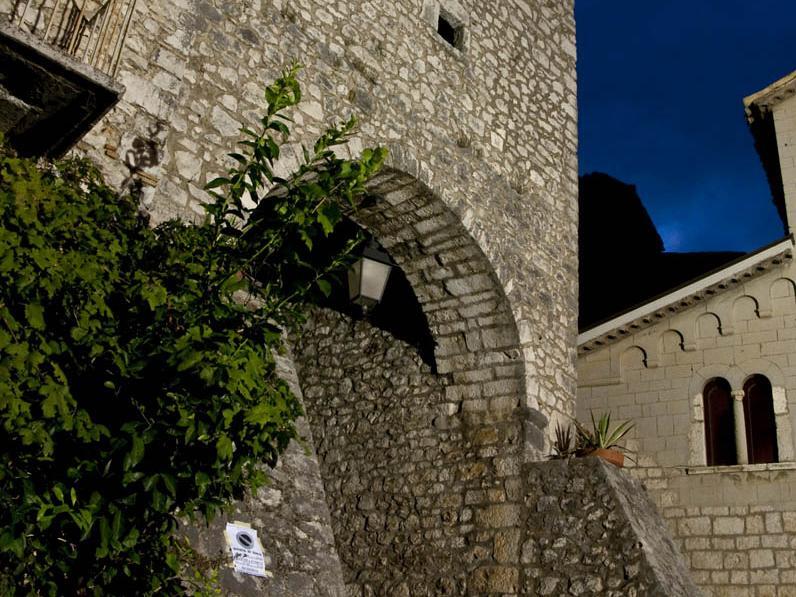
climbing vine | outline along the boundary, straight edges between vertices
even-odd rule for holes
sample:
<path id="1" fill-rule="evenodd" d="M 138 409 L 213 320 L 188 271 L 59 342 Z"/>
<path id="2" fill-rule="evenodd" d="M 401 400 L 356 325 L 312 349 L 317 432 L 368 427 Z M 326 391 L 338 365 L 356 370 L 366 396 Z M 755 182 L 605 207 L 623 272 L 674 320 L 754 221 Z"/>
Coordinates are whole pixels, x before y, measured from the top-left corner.
<path id="1" fill-rule="evenodd" d="M 0 154 L 0 523 L 0 588 L 4 594 L 93 595 L 181 593 L 179 547 L 173 533 L 178 516 L 211 517 L 232 500 L 267 478 L 261 463 L 273 466 L 295 433 L 294 421 L 301 411 L 297 399 L 276 374 L 274 356 L 283 349 L 282 331 L 299 320 L 307 300 L 330 292 L 334 274 L 349 263 L 358 239 L 339 238 L 339 224 L 364 192 L 366 181 L 383 165 L 385 149 L 365 149 L 357 160 L 338 159 L 333 149 L 346 143 L 355 127 L 353 119 L 326 131 L 304 154 L 299 170 L 285 179 L 274 176 L 274 164 L 290 133 L 289 111 L 302 99 L 295 66 L 265 89 L 266 110 L 256 130 L 246 129 L 240 152 L 229 154 L 236 166 L 207 185 L 211 198 L 204 221 L 196 226 L 175 220 L 150 229 L 132 197 L 116 195 L 88 162 L 76 160 L 42 164 L 16 157 L 7 149 Z"/>

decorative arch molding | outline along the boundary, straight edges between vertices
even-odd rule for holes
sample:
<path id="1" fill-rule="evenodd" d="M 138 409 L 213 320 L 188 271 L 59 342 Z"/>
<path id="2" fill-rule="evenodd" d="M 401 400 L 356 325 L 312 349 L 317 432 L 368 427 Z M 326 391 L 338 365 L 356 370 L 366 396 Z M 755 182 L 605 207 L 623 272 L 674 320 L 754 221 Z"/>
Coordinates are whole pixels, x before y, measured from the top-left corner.
<path id="1" fill-rule="evenodd" d="M 717 304 L 711 306 L 711 313 L 717 318 L 719 327 L 719 335 L 724 336 L 732 335 L 735 331 L 734 326 L 734 300 L 729 296 L 722 297 Z"/>
<path id="2" fill-rule="evenodd" d="M 708 311 L 697 317 L 694 321 L 694 335 L 697 340 L 725 334 L 725 323 L 718 313 Z M 712 331 L 715 327 L 715 332 Z"/>
<path id="3" fill-rule="evenodd" d="M 765 291 L 756 294 L 754 297 L 757 303 L 757 316 L 762 319 L 766 319 L 773 316 L 773 305 L 770 293 Z"/>
<path id="4" fill-rule="evenodd" d="M 528 201 L 515 191 L 509 181 L 486 164 L 478 165 L 486 175 L 478 178 L 480 185 L 468 191 L 474 195 L 491 197 L 491 203 L 470 201 L 435 174 L 432 166 L 421 158 L 413 148 L 401 142 L 384 143 L 388 150 L 386 168 L 369 183 L 369 191 L 376 196 L 381 196 L 399 212 L 398 205 L 415 192 L 414 185 L 435 198 L 437 209 L 447 213 L 444 217 L 457 223 L 469 238 L 468 247 L 480 249 L 476 252 L 484 259 L 508 308 L 519 339 L 520 358 L 524 367 L 524 404 L 543 427 L 547 427 L 548 419 L 555 411 L 570 417 L 573 413 L 575 388 L 574 369 L 570 387 L 561 387 L 561 375 L 550 376 L 548 370 L 551 356 L 547 330 L 541 328 L 546 322 L 561 320 L 556 304 L 539 280 L 544 274 L 533 264 L 537 261 L 529 258 L 527 263 L 518 263 L 523 258 L 515 248 L 519 239 L 528 238 L 528 226 L 518 218 L 509 216 L 516 206 Z M 357 137 L 339 150 L 348 157 L 356 157 L 366 142 Z M 533 226 L 542 229 L 549 228 L 541 201 L 539 210 L 532 210 Z M 408 241 L 413 234 L 405 231 L 396 237 L 394 242 Z M 489 224 L 495 213 L 506 212 L 499 224 Z M 540 256 L 551 249 L 546 245 L 532 247 Z M 403 213 L 401 219 L 391 224 L 396 227 L 412 219 Z M 560 365 L 561 371 L 570 365 L 569 355 L 565 354 Z M 543 259 L 552 263 L 562 256 L 546 254 Z M 547 309 L 551 313 L 540 317 L 539 309 Z M 392 243 L 376 232 L 378 240 Z M 368 222 L 356 222 L 368 229 Z M 545 368 L 539 364 L 543 361 L 549 363 Z M 495 234 L 494 229 L 500 229 L 502 234 Z M 429 222 L 420 226 L 434 226 Z"/>
<path id="5" fill-rule="evenodd" d="M 697 330 L 696 320 L 702 315 L 697 313 L 692 314 L 688 313 L 680 313 L 675 315 L 670 323 L 670 330 L 675 332 L 682 337 L 682 350 L 688 352 L 696 350 L 697 346 Z M 704 306 L 701 307 L 704 311 Z"/>
<path id="6" fill-rule="evenodd" d="M 648 369 L 647 353 L 640 345 L 633 345 L 624 349 L 619 357 L 620 367 L 620 380 L 625 381 L 627 372 L 633 370 Z"/>
<path id="7" fill-rule="evenodd" d="M 796 297 L 796 281 L 788 277 L 784 276 L 773 280 L 769 288 L 769 295 L 773 298 L 784 296 L 792 296 Z M 779 287 L 787 291 L 784 293 L 780 292 L 777 287 Z"/>
<path id="8" fill-rule="evenodd" d="M 756 319 L 760 317 L 760 306 L 759 302 L 755 297 L 747 294 L 734 298 L 732 305 L 732 316 L 734 324 L 742 320 Z"/>
<path id="9" fill-rule="evenodd" d="M 728 381 L 734 390 L 740 382 L 742 386 L 743 375 L 737 367 L 720 364 L 711 364 L 700 368 L 693 373 L 689 386 L 689 396 L 693 397 L 697 394 L 701 394 L 705 384 L 711 379 L 717 377 L 722 377 Z"/>
<path id="10" fill-rule="evenodd" d="M 670 328 L 661 332 L 658 338 L 658 350 L 660 354 L 681 352 L 685 350 L 685 340 L 683 334 L 677 329 Z"/>
<path id="11" fill-rule="evenodd" d="M 796 282 L 790 278 L 786 277 L 780 277 L 772 282 L 769 288 L 768 297 L 771 312 L 782 312 L 793 311 L 796 307 Z"/>
<path id="12" fill-rule="evenodd" d="M 784 388 L 786 387 L 786 378 L 779 366 L 774 362 L 764 359 L 748 359 L 737 364 L 737 369 L 741 377 L 737 387 L 742 387 L 748 378 L 755 374 L 761 374 L 767 377 L 773 386 Z"/>

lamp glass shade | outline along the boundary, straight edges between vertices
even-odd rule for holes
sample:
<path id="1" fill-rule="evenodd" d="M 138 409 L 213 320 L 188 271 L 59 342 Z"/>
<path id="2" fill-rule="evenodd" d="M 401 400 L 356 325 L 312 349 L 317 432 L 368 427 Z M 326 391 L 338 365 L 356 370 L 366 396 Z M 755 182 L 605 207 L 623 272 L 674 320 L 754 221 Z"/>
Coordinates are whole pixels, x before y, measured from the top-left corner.
<path id="1" fill-rule="evenodd" d="M 366 256 L 359 259 L 348 271 L 349 295 L 352 301 L 365 307 L 371 307 L 381 302 L 392 267 L 390 264 L 375 260 Z"/>

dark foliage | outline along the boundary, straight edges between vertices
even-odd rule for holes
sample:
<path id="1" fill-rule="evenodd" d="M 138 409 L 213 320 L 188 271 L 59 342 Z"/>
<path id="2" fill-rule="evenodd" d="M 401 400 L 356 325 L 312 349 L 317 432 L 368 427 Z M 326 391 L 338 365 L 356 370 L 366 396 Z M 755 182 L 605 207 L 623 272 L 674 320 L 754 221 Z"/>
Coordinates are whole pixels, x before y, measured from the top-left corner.
<path id="1" fill-rule="evenodd" d="M 238 166 L 207 186 L 213 197 L 205 223 L 194 226 L 172 220 L 152 230 L 143 220 L 134 201 L 111 192 L 91 166 L 83 162 L 35 163 L 4 152 L 0 157 L 0 563 L 0 589 L 4 594 L 105 595 L 181 594 L 179 547 L 172 534 L 178 515 L 214 516 L 226 503 L 266 479 L 261 463 L 273 465 L 295 433 L 294 420 L 300 412 L 298 401 L 275 372 L 274 355 L 282 348 L 282 329 L 300 320 L 303 306 L 314 294 L 329 294 L 331 274 L 347 264 L 358 239 L 346 239 L 335 253 L 323 250 L 346 209 L 352 209 L 368 178 L 382 166 L 385 150 L 365 150 L 357 161 L 337 159 L 331 149 L 346 142 L 354 126 L 353 120 L 326 132 L 305 154 L 303 166 L 287 180 L 274 177 L 272 167 L 289 132 L 286 110 L 300 102 L 300 91 L 294 67 L 266 89 L 267 110 L 258 132 L 246 129 L 242 152 L 230 154 Z"/>

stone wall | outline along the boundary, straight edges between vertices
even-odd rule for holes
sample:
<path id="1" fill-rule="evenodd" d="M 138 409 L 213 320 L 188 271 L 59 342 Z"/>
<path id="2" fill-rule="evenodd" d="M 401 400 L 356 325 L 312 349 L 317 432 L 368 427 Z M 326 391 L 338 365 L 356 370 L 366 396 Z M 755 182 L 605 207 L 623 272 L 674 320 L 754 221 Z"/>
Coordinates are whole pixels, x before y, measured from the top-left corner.
<path id="1" fill-rule="evenodd" d="M 633 471 L 644 482 L 668 523 L 676 543 L 680 546 L 695 582 L 701 586 L 705 595 L 719 597 L 790 597 L 796 594 L 796 464 L 784 463 L 780 465 L 757 465 L 718 467 L 713 470 L 687 473 L 683 470 L 640 468 Z"/>
<path id="2" fill-rule="evenodd" d="M 350 595 L 520 594 L 529 595 L 697 595 L 662 521 L 640 485 L 597 459 L 521 464 L 521 429 L 517 421 L 493 419 L 490 424 L 472 413 L 447 411 L 446 390 L 453 381 L 450 375 L 433 373 L 413 348 L 370 324 L 327 309 L 317 309 L 296 341 L 296 358 L 329 503 L 334 534 Z"/>
<path id="3" fill-rule="evenodd" d="M 353 595 L 400 595 L 465 594 L 477 578 L 471 578 L 477 569 L 496 560 L 513 567 L 516 579 L 519 546 L 496 553 L 501 528 L 516 525 L 517 520 L 504 515 L 503 510 L 519 507 L 521 427 L 517 421 L 496 421 L 491 425 L 467 412 L 448 410 L 446 392 L 452 381 L 450 375 L 433 374 L 412 346 L 396 340 L 388 333 L 330 310 L 316 310 L 296 344 L 296 357 L 331 512 L 332 524 L 345 579 Z M 480 592 L 510 592 L 494 577 L 480 586 Z"/>
<path id="4" fill-rule="evenodd" d="M 688 574 L 661 518 L 640 483 L 618 469 L 596 458 L 587 458 L 526 465 L 527 485 L 525 502 L 528 517 L 524 524 L 528 537 L 522 549 L 525 578 L 523 595 L 601 595 L 615 597 L 635 595 L 677 597 L 695 596 L 699 594 Z"/>
<path id="5" fill-rule="evenodd" d="M 697 583 L 707 595 L 738 596 L 794 595 L 792 551 L 796 544 L 792 520 L 796 497 L 794 417 L 796 397 L 796 299 L 793 281 L 796 275 L 789 255 L 747 276 L 737 275 L 693 305 L 670 315 L 649 313 L 652 324 L 616 341 L 581 354 L 579 361 L 579 419 L 588 420 L 590 409 L 597 415 L 609 409 L 616 419 L 632 419 L 636 424 L 627 446 L 637 451 L 638 465 L 630 470 L 646 483 L 684 554 Z M 723 377 L 737 393 L 749 376 L 762 373 L 771 381 L 779 463 L 716 467 L 706 466 L 705 429 L 702 389 L 712 377 Z"/>

